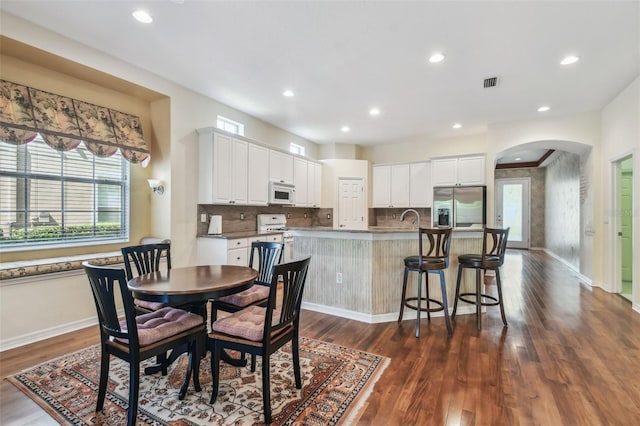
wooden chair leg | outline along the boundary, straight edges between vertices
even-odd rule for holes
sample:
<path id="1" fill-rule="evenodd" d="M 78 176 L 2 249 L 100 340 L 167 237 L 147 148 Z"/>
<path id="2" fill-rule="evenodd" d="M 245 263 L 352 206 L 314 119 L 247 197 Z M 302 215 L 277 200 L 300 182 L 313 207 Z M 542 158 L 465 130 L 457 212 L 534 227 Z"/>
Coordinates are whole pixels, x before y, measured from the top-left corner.
<path id="1" fill-rule="evenodd" d="M 302 385 L 300 368 L 299 345 L 299 337 L 297 331 L 292 340 L 292 353 L 295 382 L 297 389 L 301 389 Z"/>
<path id="2" fill-rule="evenodd" d="M 503 300 L 501 281 L 500 273 L 499 268 L 496 268 L 495 271 L 496 278 L 496 282 L 498 294 L 499 308 L 500 306 L 501 315 L 504 326 L 508 326 L 508 325 L 505 314 Z"/>
<path id="3" fill-rule="evenodd" d="M 416 331 L 415 336 L 417 339 L 420 335 L 421 305 L 421 280 L 422 274 L 421 272 L 417 272 L 418 277 L 417 292 L 417 299 L 416 304 L 417 318 Z"/>
<path id="4" fill-rule="evenodd" d="M 442 296 L 443 314 L 444 312 L 445 321 L 449 337 L 453 334 L 451 323 L 448 310 L 448 305 L 446 289 L 446 285 L 444 273 L 443 271 L 438 271 L 440 279 Z"/>
<path id="5" fill-rule="evenodd" d="M 402 289 L 401 302 L 400 310 L 398 320 L 398 322 L 401 322 L 403 317 L 403 313 L 405 304 L 406 290 L 409 270 L 405 267 L 404 272 L 403 285 Z"/>
<path id="6" fill-rule="evenodd" d="M 127 426 L 135 426 L 136 422 L 138 401 L 140 366 L 138 361 L 140 360 L 135 358 L 130 360 L 130 374 L 128 410 L 128 415 Z"/>
<path id="7" fill-rule="evenodd" d="M 481 321 L 482 323 L 481 314 L 482 303 L 481 282 L 482 276 L 481 269 L 477 268 L 476 269 L 476 303 L 477 325 L 477 329 L 481 331 Z"/>
<path id="8" fill-rule="evenodd" d="M 255 372 L 256 370 L 256 356 L 257 355 L 253 354 L 251 356 L 251 372 Z"/>
<path id="9" fill-rule="evenodd" d="M 212 392 L 210 400 L 210 404 L 214 404 L 217 398 L 219 389 L 219 365 L 222 354 L 222 349 L 218 345 L 214 345 L 211 355 L 211 361 L 212 383 Z"/>
<path id="10" fill-rule="evenodd" d="M 459 296 L 460 290 L 461 280 L 463 269 L 462 265 L 458 265 L 458 270 L 456 284 L 456 288 L 454 300 L 454 304 L 451 317 L 454 318 L 456 314 Z"/>
<path id="11" fill-rule="evenodd" d="M 263 406 L 265 421 L 266 425 L 272 423 L 271 413 L 270 392 L 270 366 L 269 357 L 267 353 L 263 353 L 262 360 L 262 368 L 263 390 Z"/>
<path id="12" fill-rule="evenodd" d="M 430 302 L 429 281 L 429 274 L 427 271 L 425 274 L 425 290 L 426 306 L 427 304 L 426 309 L 428 321 L 430 321 Z M 421 303 L 421 301 L 418 302 Z"/>
<path id="13" fill-rule="evenodd" d="M 98 394 L 96 406 L 96 412 L 103 410 L 104 402 L 106 395 L 108 381 L 108 377 L 110 360 L 110 355 L 103 346 L 101 357 L 101 364 L 99 384 Z"/>

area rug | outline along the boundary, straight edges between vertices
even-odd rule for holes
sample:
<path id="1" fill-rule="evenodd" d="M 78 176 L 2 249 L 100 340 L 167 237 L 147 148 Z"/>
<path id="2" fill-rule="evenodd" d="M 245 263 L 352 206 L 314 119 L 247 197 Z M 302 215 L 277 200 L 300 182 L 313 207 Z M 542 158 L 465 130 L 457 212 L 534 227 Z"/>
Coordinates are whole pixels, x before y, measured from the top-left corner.
<path id="1" fill-rule="evenodd" d="M 356 419 L 373 386 L 390 361 L 388 358 L 332 344 L 306 338 L 300 338 L 300 357 L 303 388 L 299 390 L 295 388 L 290 344 L 285 346 L 271 356 L 271 394 L 274 425 L 325 425 L 350 424 Z M 192 382 L 185 400 L 178 401 L 178 392 L 186 370 L 187 360 L 185 355 L 174 363 L 167 376 L 159 374 L 141 376 L 137 425 L 254 425 L 263 423 L 260 357 L 254 374 L 249 367 L 234 367 L 222 362 L 219 396 L 213 406 L 209 404 L 212 389 L 209 354 L 201 363 L 202 392 L 195 392 Z M 59 422 L 77 425 L 126 425 L 128 390 L 128 363 L 112 357 L 108 390 L 103 413 L 95 413 L 99 375 L 100 347 L 97 345 L 50 361 L 24 371 L 8 379 Z M 146 360 L 142 366 L 150 365 L 154 360 Z"/>

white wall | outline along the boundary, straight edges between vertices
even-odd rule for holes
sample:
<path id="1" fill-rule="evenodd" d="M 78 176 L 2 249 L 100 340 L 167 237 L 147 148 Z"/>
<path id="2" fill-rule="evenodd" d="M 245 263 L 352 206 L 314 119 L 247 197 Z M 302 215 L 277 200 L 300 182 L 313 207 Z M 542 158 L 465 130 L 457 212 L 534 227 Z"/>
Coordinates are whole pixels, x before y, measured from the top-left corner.
<path id="1" fill-rule="evenodd" d="M 613 194 L 612 163 L 630 154 L 633 154 L 633 227 L 634 237 L 633 241 L 635 265 L 640 265 L 640 75 L 602 110 L 602 170 L 599 176 L 606 195 L 602 200 L 601 207 L 603 224 L 602 228 L 604 236 L 602 241 L 604 248 L 602 286 L 608 290 L 614 288 L 613 275 L 614 262 L 611 256 L 616 240 L 617 229 L 613 229 L 613 219 L 616 212 L 611 209 L 613 202 Z M 640 312 L 640 267 L 635 267 L 633 273 L 634 288 L 632 297 L 634 309 Z"/>

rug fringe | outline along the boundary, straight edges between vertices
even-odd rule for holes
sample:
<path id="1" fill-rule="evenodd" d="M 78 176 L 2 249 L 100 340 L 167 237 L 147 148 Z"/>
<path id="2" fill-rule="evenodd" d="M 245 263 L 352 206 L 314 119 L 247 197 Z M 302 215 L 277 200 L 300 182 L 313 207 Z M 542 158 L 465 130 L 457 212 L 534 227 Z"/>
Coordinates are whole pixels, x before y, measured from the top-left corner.
<path id="1" fill-rule="evenodd" d="M 367 404 L 368 399 L 374 388 L 374 387 L 378 380 L 389 365 L 391 361 L 391 359 L 387 357 L 382 357 L 382 360 L 376 372 L 366 384 L 366 389 L 363 390 L 361 395 L 359 395 L 358 402 L 352 407 L 351 411 L 346 418 L 343 418 L 338 424 L 342 426 L 345 426 L 353 424 L 360 418 Z"/>

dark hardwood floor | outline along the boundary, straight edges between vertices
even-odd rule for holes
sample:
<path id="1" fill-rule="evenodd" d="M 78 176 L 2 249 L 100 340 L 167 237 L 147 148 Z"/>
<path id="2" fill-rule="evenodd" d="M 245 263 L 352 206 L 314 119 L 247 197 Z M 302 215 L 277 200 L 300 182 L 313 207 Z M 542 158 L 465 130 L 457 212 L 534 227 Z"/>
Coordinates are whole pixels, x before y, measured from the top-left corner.
<path id="1" fill-rule="evenodd" d="M 309 311 L 303 311 L 301 335 L 387 356 L 392 361 L 376 385 L 357 424 L 373 425 L 640 425 L 640 314 L 632 311 L 630 303 L 621 297 L 581 285 L 572 271 L 543 252 L 533 251 L 509 251 L 502 272 L 508 327 L 503 328 L 498 307 L 489 307 L 483 318 L 483 329 L 477 332 L 474 314 L 456 317 L 453 337 L 448 339 L 443 317 L 422 321 L 421 338 L 414 338 L 415 321 L 407 320 L 402 323 L 367 324 Z M 98 342 L 98 329 L 94 327 L 0 353 L 0 375 L 4 377 L 51 358 Z M 45 413 L 4 379 L 1 386 L 0 424 L 55 424 Z"/>

